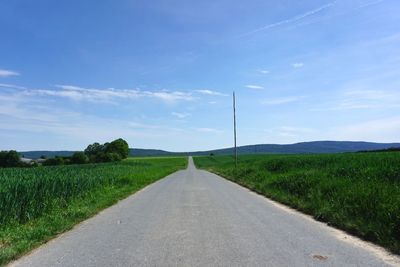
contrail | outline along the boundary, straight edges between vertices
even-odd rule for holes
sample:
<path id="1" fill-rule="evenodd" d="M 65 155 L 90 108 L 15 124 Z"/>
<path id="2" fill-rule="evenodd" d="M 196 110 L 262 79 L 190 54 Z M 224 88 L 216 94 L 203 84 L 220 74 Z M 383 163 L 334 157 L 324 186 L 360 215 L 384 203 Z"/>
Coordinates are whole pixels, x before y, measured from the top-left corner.
<path id="1" fill-rule="evenodd" d="M 241 35 L 238 37 L 242 37 L 254 34 L 255 33 L 273 28 L 286 24 L 292 23 L 300 20 L 318 13 L 335 5 L 337 1 L 333 1 L 333 2 L 327 4 L 315 9 L 288 19 L 274 23 L 265 26 L 248 32 Z"/>
<path id="2" fill-rule="evenodd" d="M 356 10 L 367 7 L 373 5 L 378 4 L 386 0 L 378 0 L 376 1 L 368 2 L 363 5 L 360 6 L 356 8 Z"/>
<path id="3" fill-rule="evenodd" d="M 298 28 L 296 27 L 302 26 L 314 24 L 320 22 L 324 20 L 328 20 L 339 16 L 345 15 L 349 13 L 357 11 L 364 8 L 370 7 L 370 6 L 379 4 L 385 1 L 386 0 L 377 0 L 373 1 L 367 2 L 363 4 L 353 8 L 349 10 L 343 11 L 339 13 L 324 17 L 314 21 L 310 22 L 307 23 L 307 22 L 296 25 L 295 25 L 290 29 Z"/>

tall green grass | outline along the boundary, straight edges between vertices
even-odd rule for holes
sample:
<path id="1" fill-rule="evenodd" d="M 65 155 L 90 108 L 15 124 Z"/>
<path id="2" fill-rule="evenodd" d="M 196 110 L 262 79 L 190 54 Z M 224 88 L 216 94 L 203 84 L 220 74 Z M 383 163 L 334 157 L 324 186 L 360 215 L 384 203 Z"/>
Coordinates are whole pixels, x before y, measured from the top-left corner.
<path id="1" fill-rule="evenodd" d="M 383 246 L 395 252 L 400 254 L 400 153 L 396 152 L 380 153 L 360 153 L 317 155 L 248 155 L 240 157 L 238 168 L 235 169 L 232 157 L 225 156 L 217 157 L 198 157 L 194 159 L 197 166 L 217 173 L 252 190 L 312 215 L 317 219 L 342 229 Z"/>
<path id="2" fill-rule="evenodd" d="M 64 231 L 80 221 L 96 213 L 100 210 L 114 203 L 118 200 L 169 174 L 186 166 L 187 162 L 185 158 L 148 158 L 144 159 L 130 159 L 116 163 L 93 164 L 27 168 L 16 168 L 0 169 L 0 266 L 28 250 L 49 239 L 56 234 Z"/>

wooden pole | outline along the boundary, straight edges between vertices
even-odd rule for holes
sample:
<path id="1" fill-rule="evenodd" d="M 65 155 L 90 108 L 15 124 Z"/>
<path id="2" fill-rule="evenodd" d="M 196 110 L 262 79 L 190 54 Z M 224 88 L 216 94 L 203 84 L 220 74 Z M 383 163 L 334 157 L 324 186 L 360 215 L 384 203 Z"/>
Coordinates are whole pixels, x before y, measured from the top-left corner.
<path id="1" fill-rule="evenodd" d="M 237 167 L 237 148 L 236 131 L 236 104 L 235 97 L 235 93 L 233 90 L 233 109 L 234 125 L 234 151 L 235 163 L 235 167 Z"/>

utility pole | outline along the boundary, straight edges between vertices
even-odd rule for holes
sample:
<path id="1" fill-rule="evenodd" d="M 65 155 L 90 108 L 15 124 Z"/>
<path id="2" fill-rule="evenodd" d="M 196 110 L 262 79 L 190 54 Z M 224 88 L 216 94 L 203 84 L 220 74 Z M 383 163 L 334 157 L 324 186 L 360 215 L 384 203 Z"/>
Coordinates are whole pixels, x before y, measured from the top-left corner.
<path id="1" fill-rule="evenodd" d="M 236 104 L 235 97 L 235 93 L 233 90 L 233 109 L 234 125 L 234 150 L 235 164 L 236 169 L 237 167 L 237 149 L 236 132 Z"/>

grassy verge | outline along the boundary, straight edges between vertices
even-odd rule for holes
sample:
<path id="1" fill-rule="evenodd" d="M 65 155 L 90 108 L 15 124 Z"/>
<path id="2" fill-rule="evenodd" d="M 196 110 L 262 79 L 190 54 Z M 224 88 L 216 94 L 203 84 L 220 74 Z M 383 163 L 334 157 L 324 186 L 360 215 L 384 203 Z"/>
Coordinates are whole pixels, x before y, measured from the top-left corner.
<path id="1" fill-rule="evenodd" d="M 317 155 L 255 155 L 241 156 L 237 169 L 234 168 L 233 159 L 227 156 L 209 157 L 198 157 L 194 158 L 196 164 L 199 168 L 208 169 L 252 190 L 312 215 L 318 220 L 322 221 L 385 247 L 398 254 L 400 253 L 400 152 L 383 152 L 381 153 L 364 153 Z"/>
<path id="2" fill-rule="evenodd" d="M 147 158 L 145 159 L 130 159 L 117 163 L 79 165 L 44 167 L 25 169 L 18 168 L 10 169 L 0 169 L 0 265 L 3 265 L 35 247 L 47 241 L 56 235 L 70 229 L 76 224 L 144 187 L 178 170 L 186 167 L 188 161 L 184 158 Z"/>

